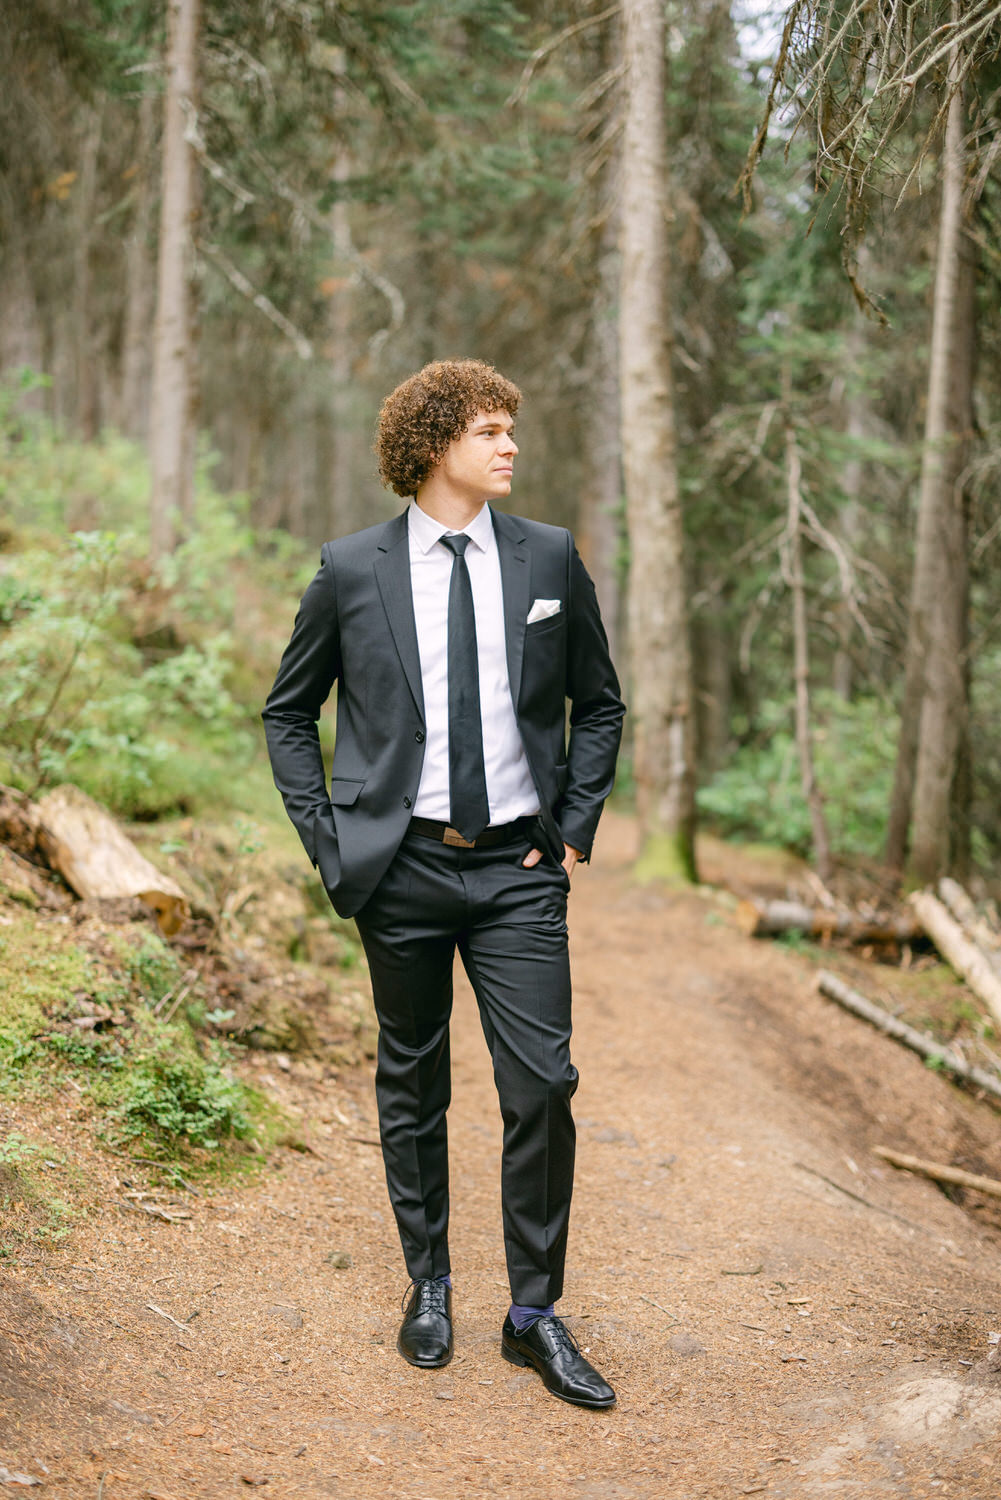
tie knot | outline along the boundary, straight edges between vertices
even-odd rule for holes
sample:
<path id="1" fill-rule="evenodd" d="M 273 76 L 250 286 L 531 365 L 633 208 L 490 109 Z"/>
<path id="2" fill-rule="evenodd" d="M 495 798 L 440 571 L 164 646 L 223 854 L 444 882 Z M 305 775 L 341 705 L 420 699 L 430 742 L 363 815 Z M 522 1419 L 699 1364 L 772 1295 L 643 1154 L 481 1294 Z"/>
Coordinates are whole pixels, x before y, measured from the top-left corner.
<path id="1" fill-rule="evenodd" d="M 444 534 L 440 539 L 442 544 L 455 556 L 463 557 L 470 540 L 469 535 L 462 533 Z"/>

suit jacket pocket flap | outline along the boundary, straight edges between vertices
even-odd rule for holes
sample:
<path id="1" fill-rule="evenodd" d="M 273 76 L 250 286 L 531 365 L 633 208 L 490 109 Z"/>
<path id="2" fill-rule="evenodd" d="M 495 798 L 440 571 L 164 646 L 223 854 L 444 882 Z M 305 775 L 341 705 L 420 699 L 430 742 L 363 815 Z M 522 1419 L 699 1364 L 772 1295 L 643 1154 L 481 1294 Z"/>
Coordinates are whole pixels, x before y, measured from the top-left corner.
<path id="1" fill-rule="evenodd" d="M 362 780 L 354 780 L 334 779 L 331 784 L 329 801 L 335 806 L 352 806 L 357 800 L 361 790 L 366 783 Z"/>

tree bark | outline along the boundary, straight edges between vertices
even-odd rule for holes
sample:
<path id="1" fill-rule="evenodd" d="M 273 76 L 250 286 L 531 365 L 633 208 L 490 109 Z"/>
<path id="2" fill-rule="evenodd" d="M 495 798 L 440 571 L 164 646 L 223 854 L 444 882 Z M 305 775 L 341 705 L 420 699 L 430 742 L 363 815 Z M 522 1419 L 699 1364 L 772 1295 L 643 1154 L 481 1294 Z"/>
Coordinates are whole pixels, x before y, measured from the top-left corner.
<path id="1" fill-rule="evenodd" d="M 947 264 L 937 276 L 936 312 L 949 329 L 935 375 L 937 416 L 930 459 L 930 487 L 934 487 L 934 541 L 939 573 L 925 667 L 925 690 L 919 723 L 909 873 L 915 881 L 930 882 L 952 868 L 955 844 L 952 810 L 960 806 L 956 781 L 968 720 L 968 607 L 969 603 L 967 502 L 963 479 L 971 433 L 976 275 L 972 244 L 965 232 L 962 199 L 964 184 L 963 115 L 961 98 L 957 92 L 950 107 L 947 129 L 942 240 Z M 933 405 L 929 389 L 929 417 Z"/>
<path id="2" fill-rule="evenodd" d="M 694 622 L 694 667 L 696 687 L 698 764 L 701 775 L 711 776 L 723 765 L 731 742 L 730 728 L 733 693 L 733 662 L 734 646 L 727 620 L 728 582 L 717 576 L 699 582 L 697 591 L 701 604 Z"/>
<path id="3" fill-rule="evenodd" d="M 176 543 L 178 521 L 193 511 L 195 397 L 191 275 L 196 191 L 194 150 L 186 138 L 187 115 L 197 107 L 197 61 L 201 0 L 168 0 L 167 82 L 164 119 L 160 234 L 150 424 L 153 479 L 151 505 L 151 554 L 157 558 L 170 552 Z"/>
<path id="4" fill-rule="evenodd" d="M 967 558 L 965 506 L 961 478 L 969 429 L 974 345 L 972 307 L 975 277 L 964 221 L 964 134 L 962 93 L 957 86 L 949 106 L 942 169 L 943 185 L 935 284 L 926 418 L 900 732 L 887 842 L 887 862 L 895 869 L 904 869 L 912 815 L 914 829 L 909 871 L 917 881 L 930 881 L 948 870 L 950 858 L 950 804 L 967 709 L 964 661 L 966 642 Z M 949 72 L 955 75 L 959 59 L 954 55 Z"/>
<path id="5" fill-rule="evenodd" d="M 845 432 L 849 442 L 849 456 L 845 462 L 843 486 L 845 501 L 839 516 L 840 535 L 852 556 L 856 553 L 863 535 L 864 501 L 863 488 L 865 469 L 861 454 L 861 446 L 866 436 L 869 400 L 858 375 L 865 359 L 867 322 L 861 310 L 856 307 L 851 330 L 846 341 L 845 379 L 850 384 L 846 397 Z M 832 667 L 832 684 L 835 693 L 845 701 L 852 701 L 855 681 L 855 661 L 852 647 L 857 627 L 848 600 L 843 598 L 835 608 L 836 647 Z M 865 275 L 869 258 L 859 252 L 860 275 Z"/>
<path id="6" fill-rule="evenodd" d="M 346 62 L 343 49 L 338 49 L 333 68 L 336 80 L 334 91 L 334 116 L 338 137 L 331 173 L 334 196 L 329 215 L 331 247 L 335 285 L 331 295 L 330 318 L 330 407 L 332 454 L 330 466 L 327 535 L 337 537 L 352 530 L 357 512 L 354 494 L 354 465 L 351 322 L 354 269 L 350 261 L 351 233 L 349 209 L 344 191 L 351 175 L 351 158 L 347 143 L 344 109 Z"/>
<path id="7" fill-rule="evenodd" d="M 621 166 L 620 393 L 627 524 L 630 552 L 628 621 L 634 761 L 641 843 L 639 876 L 694 879 L 695 781 L 694 722 L 683 526 L 678 472 L 672 371 L 667 228 L 669 197 L 664 114 L 665 66 L 664 12 L 659 0 L 624 0 L 622 11 L 625 111 Z"/>
<path id="8" fill-rule="evenodd" d="M 40 375 L 45 367 L 44 343 L 41 320 L 28 257 L 28 246 L 22 226 L 13 215 L 5 225 L 6 241 L 3 248 L 0 281 L 0 371 L 16 373 L 26 368 Z M 45 405 L 43 388 L 38 388 L 21 396 L 20 404 L 23 408 L 41 410 Z"/>
<path id="9" fill-rule="evenodd" d="M 99 155 L 103 132 L 104 102 L 86 112 L 81 149 L 80 170 L 75 189 L 75 208 L 73 226 L 73 288 L 72 311 L 73 406 L 76 431 L 88 442 L 96 437 L 99 425 L 99 385 L 97 376 L 95 342 L 92 336 L 92 295 L 91 253 L 93 244 Z"/>
<path id="10" fill-rule="evenodd" d="M 620 577 L 621 537 L 622 457 L 619 415 L 619 358 L 616 307 L 619 289 L 618 219 L 611 207 L 607 208 L 598 257 L 598 290 L 591 312 L 592 403 L 586 421 L 587 460 L 584 486 L 580 498 L 578 533 L 582 557 L 592 577 L 613 660 L 618 652 L 621 600 Z"/>

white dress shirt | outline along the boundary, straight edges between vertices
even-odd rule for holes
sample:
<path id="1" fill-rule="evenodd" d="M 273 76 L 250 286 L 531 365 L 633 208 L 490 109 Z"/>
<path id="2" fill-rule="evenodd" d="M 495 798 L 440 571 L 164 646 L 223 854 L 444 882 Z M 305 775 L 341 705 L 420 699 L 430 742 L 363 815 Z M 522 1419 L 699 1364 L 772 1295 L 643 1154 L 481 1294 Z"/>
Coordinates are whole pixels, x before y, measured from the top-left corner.
<path id="1" fill-rule="evenodd" d="M 539 811 L 539 803 L 515 718 L 508 675 L 500 562 L 490 509 L 486 505 L 464 530 L 471 540 L 465 555 L 471 586 L 476 626 L 480 704 L 487 791 L 491 825 L 504 824 Z M 445 822 L 450 822 L 447 647 L 448 601 L 453 556 L 439 539 L 452 529 L 437 521 L 411 501 L 408 520 L 411 578 L 424 700 L 426 740 L 422 774 L 413 814 Z"/>

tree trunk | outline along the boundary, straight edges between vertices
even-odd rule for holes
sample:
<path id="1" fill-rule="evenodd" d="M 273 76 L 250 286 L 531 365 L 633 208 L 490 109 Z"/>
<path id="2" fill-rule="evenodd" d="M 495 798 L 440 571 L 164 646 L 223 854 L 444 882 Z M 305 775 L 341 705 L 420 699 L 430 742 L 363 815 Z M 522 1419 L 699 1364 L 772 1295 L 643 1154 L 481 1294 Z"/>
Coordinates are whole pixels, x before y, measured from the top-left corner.
<path id="1" fill-rule="evenodd" d="M 962 94 L 957 88 L 949 108 L 943 157 L 943 193 L 935 290 L 926 425 L 919 506 L 918 547 L 930 554 L 924 571 L 932 587 L 921 614 L 922 690 L 915 740 L 912 806 L 913 830 L 909 874 L 920 883 L 933 880 L 949 870 L 951 807 L 960 746 L 964 736 L 967 711 L 966 672 L 968 573 L 966 506 L 962 480 L 971 421 L 975 271 L 964 223 L 964 132 Z"/>
<path id="2" fill-rule="evenodd" d="M 197 108 L 197 60 L 201 0 L 168 0 L 167 82 L 164 119 L 160 234 L 150 422 L 152 471 L 151 552 L 155 558 L 170 552 L 176 543 L 178 519 L 192 514 L 194 473 L 194 405 L 191 268 L 196 191 L 194 150 L 185 137 L 188 112 Z"/>
<path id="3" fill-rule="evenodd" d="M 900 733 L 887 844 L 887 862 L 896 869 L 904 868 L 912 812 L 915 830 L 909 870 L 918 881 L 928 881 L 945 872 L 949 863 L 949 807 L 967 708 L 964 666 L 966 639 L 967 556 L 965 506 L 961 480 L 969 431 L 974 341 L 972 303 L 975 281 L 970 248 L 964 230 L 963 191 L 964 187 L 963 102 L 957 87 L 949 106 L 942 166 L 943 186 L 935 285 L 926 419 Z M 954 75 L 958 60 L 954 57 L 950 71 Z"/>
<path id="4" fill-rule="evenodd" d="M 41 374 L 45 367 L 42 326 L 28 258 L 28 247 L 22 226 L 13 215 L 5 225 L 6 240 L 0 267 L 0 371 L 16 373 L 26 369 Z M 23 409 L 41 410 L 44 406 L 44 390 L 40 387 L 21 396 L 19 406 Z"/>
<path id="5" fill-rule="evenodd" d="M 354 453 L 352 414 L 351 308 L 354 271 L 350 261 L 351 237 L 349 210 L 344 191 L 351 175 L 351 158 L 347 144 L 344 105 L 346 62 L 342 48 L 338 50 L 333 69 L 337 80 L 334 90 L 334 115 L 338 138 L 331 175 L 334 197 L 329 216 L 334 286 L 331 297 L 330 318 L 330 407 L 332 454 L 329 473 L 328 536 L 337 537 L 353 530 L 357 510 L 353 489 Z"/>
<path id="6" fill-rule="evenodd" d="M 145 91 L 140 102 L 135 152 L 135 205 L 125 249 L 126 267 L 125 305 L 121 373 L 121 421 L 126 434 L 138 441 L 145 441 L 149 432 L 151 335 L 154 314 L 153 269 L 150 249 L 153 225 L 152 163 L 154 150 L 156 97 L 152 91 Z"/>
<path id="7" fill-rule="evenodd" d="M 832 872 L 829 835 L 822 796 L 816 779 L 811 722 L 809 686 L 809 643 L 802 550 L 801 491 L 801 463 L 791 416 L 786 410 L 786 470 L 788 501 L 786 537 L 786 565 L 793 606 L 794 672 L 796 737 L 800 764 L 802 789 L 809 810 L 816 868 L 821 881 L 828 882 Z"/>
<path id="8" fill-rule="evenodd" d="M 598 258 L 599 290 L 592 309 L 590 331 L 593 399 L 586 420 L 587 457 L 585 482 L 580 498 L 578 533 L 582 557 L 593 579 L 613 660 L 619 644 L 622 468 L 622 454 L 619 419 L 618 332 L 616 317 L 619 277 L 618 229 L 617 216 L 608 208 Z"/>
<path id="9" fill-rule="evenodd" d="M 730 730 L 733 692 L 732 664 L 734 647 L 727 621 L 727 586 L 722 578 L 712 577 L 698 584 L 697 592 L 702 602 L 694 623 L 694 668 L 696 687 L 698 767 L 701 775 L 711 777 L 724 763 L 731 740 Z"/>
<path id="10" fill-rule="evenodd" d="M 849 442 L 849 456 L 845 462 L 843 488 L 846 499 L 839 516 L 839 534 L 852 557 L 857 553 L 864 531 L 864 505 L 863 486 L 865 469 L 860 448 L 866 436 L 869 398 L 861 383 L 859 372 L 864 366 L 867 324 L 864 314 L 856 307 L 852 328 L 847 340 L 844 378 L 850 383 L 846 399 L 845 432 Z M 855 660 L 852 648 L 856 633 L 856 622 L 847 599 L 843 598 L 836 605 L 834 622 L 837 643 L 832 668 L 832 683 L 835 694 L 846 701 L 852 701 L 855 681 Z M 859 252 L 860 275 L 868 269 L 868 258 Z"/>
<path id="11" fill-rule="evenodd" d="M 73 299 L 72 303 L 73 349 L 73 403 L 76 431 L 88 442 L 96 437 L 99 425 L 99 395 L 94 342 L 92 338 L 92 286 L 91 263 L 99 155 L 103 132 L 104 107 L 103 103 L 87 111 L 81 153 L 81 167 L 76 187 L 73 238 Z"/>
<path id="12" fill-rule="evenodd" d="M 634 762 L 641 841 L 639 876 L 694 879 L 695 780 L 694 767 L 694 722 L 681 501 L 677 465 L 668 284 L 667 218 L 669 205 L 664 113 L 665 69 L 664 12 L 660 0 L 623 0 L 623 23 L 625 115 L 621 165 L 620 383 L 626 508 L 630 553 L 628 622 Z"/>

